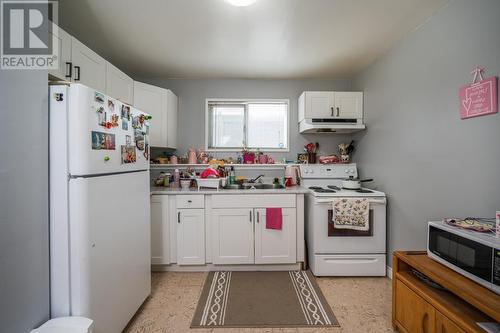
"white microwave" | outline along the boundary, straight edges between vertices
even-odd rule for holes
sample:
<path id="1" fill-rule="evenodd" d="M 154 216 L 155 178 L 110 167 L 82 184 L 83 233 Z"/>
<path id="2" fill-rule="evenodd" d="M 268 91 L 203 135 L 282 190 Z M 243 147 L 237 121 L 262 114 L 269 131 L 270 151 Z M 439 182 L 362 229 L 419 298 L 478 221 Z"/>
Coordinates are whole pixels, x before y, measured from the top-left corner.
<path id="1" fill-rule="evenodd" d="M 496 238 L 494 234 L 483 233 L 462 229 L 448 225 L 443 222 L 428 222 L 428 234 L 427 251 L 429 257 L 445 265 L 463 275 L 499 294 L 500 294 L 500 239 Z"/>

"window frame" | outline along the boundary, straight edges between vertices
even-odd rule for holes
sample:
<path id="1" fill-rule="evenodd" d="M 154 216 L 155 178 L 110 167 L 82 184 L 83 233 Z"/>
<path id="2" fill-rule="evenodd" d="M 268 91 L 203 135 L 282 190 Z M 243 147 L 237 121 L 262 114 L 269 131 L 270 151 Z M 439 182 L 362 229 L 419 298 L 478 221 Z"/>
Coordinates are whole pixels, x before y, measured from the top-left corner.
<path id="1" fill-rule="evenodd" d="M 290 152 L 290 100 L 288 99 L 271 98 L 265 99 L 255 99 L 233 98 L 207 98 L 205 101 L 205 151 L 212 152 L 238 152 L 242 151 L 243 147 L 239 148 L 209 148 L 209 136 L 211 132 L 210 126 L 209 103 L 218 102 L 230 104 L 233 103 L 237 104 L 248 103 L 282 103 L 287 105 L 286 117 L 286 121 L 287 137 L 286 135 L 287 144 L 287 148 L 258 148 L 261 152 Z M 245 131 L 245 135 L 247 135 L 248 117 L 246 111 L 244 123 Z M 256 150 L 257 148 L 247 148 L 251 150 Z"/>

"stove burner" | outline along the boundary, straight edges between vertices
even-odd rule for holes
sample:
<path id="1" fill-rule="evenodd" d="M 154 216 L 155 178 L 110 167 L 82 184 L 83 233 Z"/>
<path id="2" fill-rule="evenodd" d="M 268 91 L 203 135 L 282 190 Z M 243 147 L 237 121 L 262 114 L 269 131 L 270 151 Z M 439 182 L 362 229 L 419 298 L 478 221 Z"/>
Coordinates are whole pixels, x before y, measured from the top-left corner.
<path id="1" fill-rule="evenodd" d="M 338 191 L 342 190 L 337 186 L 331 185 L 330 185 L 326 186 L 330 189 Z"/>
<path id="2" fill-rule="evenodd" d="M 327 189 L 319 188 L 320 189 L 315 189 L 314 192 L 321 193 L 335 193 L 337 192 L 331 189 Z"/>
<path id="3" fill-rule="evenodd" d="M 360 189 L 356 190 L 356 192 L 361 193 L 373 193 L 373 192 L 372 190 L 364 189 Z"/>
<path id="4" fill-rule="evenodd" d="M 309 189 L 314 190 L 322 189 L 322 187 L 314 186 L 310 186 Z"/>

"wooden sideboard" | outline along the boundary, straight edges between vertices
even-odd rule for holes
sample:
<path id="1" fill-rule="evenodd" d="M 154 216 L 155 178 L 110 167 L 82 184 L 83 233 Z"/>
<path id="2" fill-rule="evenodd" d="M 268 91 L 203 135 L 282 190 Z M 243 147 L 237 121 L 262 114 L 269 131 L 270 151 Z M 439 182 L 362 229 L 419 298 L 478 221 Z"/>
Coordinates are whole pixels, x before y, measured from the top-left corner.
<path id="1" fill-rule="evenodd" d="M 394 328 L 403 333 L 483 333 L 486 332 L 475 323 L 480 322 L 500 322 L 500 296 L 428 257 L 426 252 L 418 252 L 396 251 L 393 257 L 393 307 L 392 320 Z M 417 271 L 446 290 L 435 288 L 416 276 L 412 271 Z"/>

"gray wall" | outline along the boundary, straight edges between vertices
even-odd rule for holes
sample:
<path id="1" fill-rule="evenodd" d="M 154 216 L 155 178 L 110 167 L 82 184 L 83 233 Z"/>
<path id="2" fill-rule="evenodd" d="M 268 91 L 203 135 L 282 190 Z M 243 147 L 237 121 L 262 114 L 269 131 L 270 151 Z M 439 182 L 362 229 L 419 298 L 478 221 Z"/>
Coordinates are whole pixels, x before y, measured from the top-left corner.
<path id="1" fill-rule="evenodd" d="M 0 332 L 25 333 L 38 326 L 49 318 L 49 271 L 48 238 L 48 115 L 47 72 L 28 70 L 0 70 L 0 248 Z"/>
<path id="2" fill-rule="evenodd" d="M 178 151 L 182 154 L 192 147 L 202 149 L 205 145 L 205 127 L 204 123 L 206 98 L 281 98 L 290 100 L 290 152 L 286 154 L 271 153 L 272 157 L 279 158 L 296 159 L 297 153 L 302 152 L 305 144 L 312 141 L 319 141 L 321 153 L 337 153 L 336 145 L 349 139 L 347 135 L 330 135 L 318 134 L 302 135 L 298 134 L 297 115 L 297 104 L 299 95 L 305 90 L 351 90 L 351 81 L 347 80 L 272 80 L 216 79 L 174 79 L 146 78 L 138 80 L 170 89 L 179 97 L 178 143 L 179 147 Z M 218 154 L 215 156 L 227 156 L 227 154 Z"/>
<path id="3" fill-rule="evenodd" d="M 386 55 L 356 78 L 354 88 L 365 91 L 365 111 L 368 130 L 355 136 L 358 141 L 357 161 L 363 175 L 375 178 L 378 188 L 389 195 L 388 224 L 388 242 L 390 251 L 401 249 L 424 249 L 426 245 L 426 221 L 439 220 L 444 217 L 461 216 L 493 217 L 500 208 L 500 113 L 467 120 L 459 120 L 458 88 L 472 80 L 469 73 L 477 64 L 486 67 L 486 77 L 500 75 L 500 0 L 454 0 L 416 31 L 409 35 Z"/>

